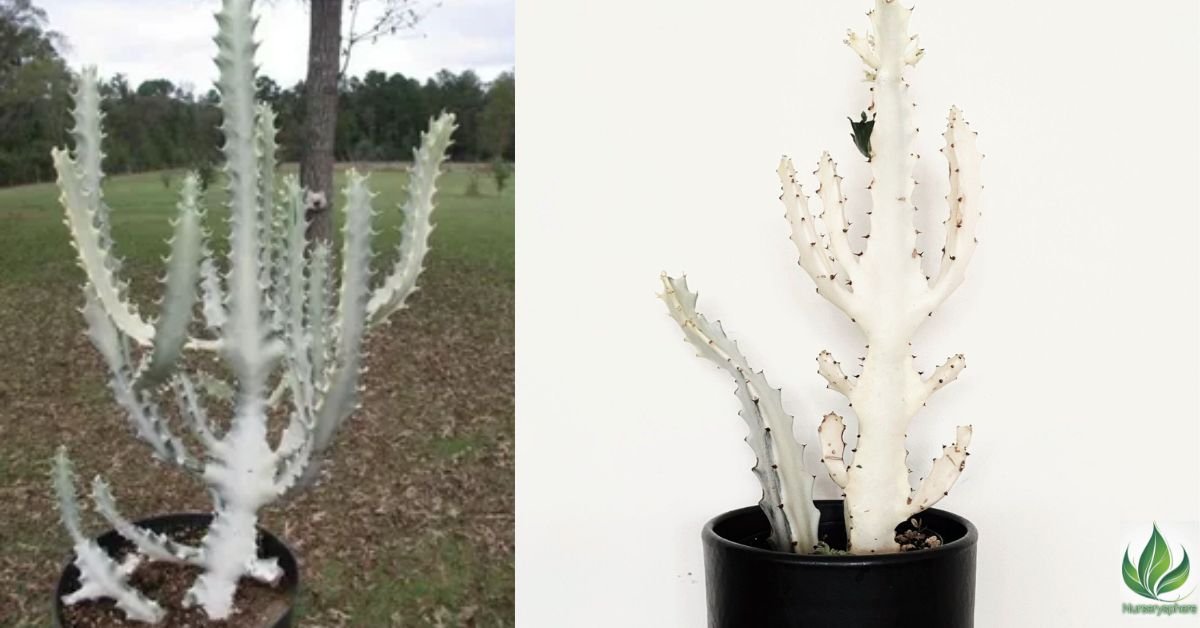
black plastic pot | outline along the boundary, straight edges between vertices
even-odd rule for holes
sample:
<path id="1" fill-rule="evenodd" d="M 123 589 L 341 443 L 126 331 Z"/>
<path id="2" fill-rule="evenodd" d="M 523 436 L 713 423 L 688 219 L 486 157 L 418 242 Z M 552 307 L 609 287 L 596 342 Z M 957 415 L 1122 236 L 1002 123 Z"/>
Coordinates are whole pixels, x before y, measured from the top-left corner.
<path id="1" fill-rule="evenodd" d="M 276 558 L 284 573 L 279 583 L 289 600 L 287 611 L 269 628 L 291 628 L 294 603 L 299 586 L 299 569 L 296 559 L 288 546 L 274 535 L 260 527 L 258 531 L 258 558 Z M 167 533 L 181 529 L 206 529 L 214 517 L 212 513 L 177 513 L 148 518 L 135 522 L 138 526 L 160 533 Z M 53 603 L 53 628 L 63 628 L 63 611 L 62 598 L 79 588 L 79 571 L 73 563 L 75 555 L 71 555 L 63 569 L 55 593 Z M 97 544 L 111 555 L 133 546 L 113 529 L 96 538 Z"/>
<path id="2" fill-rule="evenodd" d="M 919 516 L 924 527 L 937 533 L 945 543 L 938 548 L 883 555 L 798 555 L 765 549 L 770 524 L 758 506 L 728 512 L 707 523 L 702 534 L 705 554 L 709 628 L 973 628 L 977 530 L 967 519 L 932 508 Z M 816 501 L 821 516 L 819 538 L 835 547 L 844 547 L 846 537 L 841 500 Z"/>

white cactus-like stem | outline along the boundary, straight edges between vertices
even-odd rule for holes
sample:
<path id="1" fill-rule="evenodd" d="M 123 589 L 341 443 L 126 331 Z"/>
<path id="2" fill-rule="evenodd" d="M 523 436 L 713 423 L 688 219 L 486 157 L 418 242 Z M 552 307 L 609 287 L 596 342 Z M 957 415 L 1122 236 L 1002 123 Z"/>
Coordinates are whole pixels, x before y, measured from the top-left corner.
<path id="1" fill-rule="evenodd" d="M 366 176 L 350 171 L 346 188 L 344 245 L 338 261 L 326 242 L 307 243 L 305 211 L 311 196 L 292 175 L 276 181 L 275 115 L 268 106 L 256 102 L 252 0 L 222 0 L 216 40 L 229 203 L 230 251 L 222 266 L 209 247 L 196 175 L 184 178 L 158 318 L 146 321 L 128 300 L 112 250 L 109 210 L 101 199 L 101 116 L 94 69 L 80 75 L 75 108 L 75 152 L 54 151 L 68 225 L 86 277 L 84 314 L 89 336 L 111 372 L 111 388 L 138 435 L 159 458 L 193 472 L 214 495 L 214 519 L 199 547 L 187 547 L 134 525 L 122 517 L 106 484 L 98 480 L 92 494 L 97 511 L 139 549 L 139 557 L 200 565 L 204 570 L 186 594 L 185 603 L 200 606 L 211 620 L 230 617 L 240 577 L 273 582 L 283 573 L 275 561 L 257 559 L 258 511 L 290 492 L 310 485 L 339 428 L 357 406 L 365 333 L 400 309 L 414 291 L 429 248 L 436 185 L 456 123 L 452 113 L 434 117 L 415 151 L 396 262 L 375 289 L 371 286 L 372 194 Z M 123 572 L 105 562 L 100 548 L 77 542 L 77 554 L 91 566 L 92 579 L 70 601 L 103 597 L 118 599 L 130 618 L 152 621 L 157 616 L 126 587 Z M 204 372 L 182 373 L 183 355 L 188 351 L 208 351 L 224 361 L 235 380 L 227 383 Z M 158 396 L 170 390 L 175 408 L 203 451 L 195 456 L 172 431 Z M 267 411 L 287 402 L 289 422 L 273 448 L 268 432 Z M 208 418 L 205 401 L 231 405 L 229 429 L 219 434 Z M 207 337 L 189 335 L 198 294 Z M 78 522 L 64 516 L 75 537 Z M 74 506 L 74 491 L 60 495 Z"/>
<path id="2" fill-rule="evenodd" d="M 818 428 L 821 446 L 821 460 L 831 478 L 840 488 L 845 489 L 848 481 L 848 470 L 844 456 L 845 448 L 844 435 L 845 427 L 842 417 L 834 413 L 828 413 Z"/>
<path id="3" fill-rule="evenodd" d="M 188 451 L 182 441 L 174 435 L 162 418 L 159 408 L 147 391 L 137 389 L 132 368 L 129 343 L 126 336 L 121 335 L 111 318 L 106 316 L 98 298 L 89 286 L 85 286 L 86 302 L 82 312 L 88 325 L 88 337 L 104 359 L 112 376 L 109 386 L 118 402 L 126 411 L 137 436 L 149 445 L 160 460 L 173 463 L 193 473 L 201 473 L 201 466 Z"/>
<path id="4" fill-rule="evenodd" d="M 430 128 L 422 134 L 421 144 L 413 153 L 414 160 L 408 183 L 408 199 L 402 209 L 404 217 L 396 262 L 390 274 L 383 283 L 371 296 L 367 304 L 368 317 L 372 324 L 382 322 L 394 312 L 405 307 L 408 298 L 417 288 L 417 279 L 424 269 L 423 262 L 429 248 L 428 239 L 433 230 L 430 217 L 434 207 L 433 200 L 437 190 L 437 174 L 446 156 L 454 123 L 453 117 L 443 117 L 432 122 Z"/>
<path id="5" fill-rule="evenodd" d="M 323 381 L 333 357 L 333 343 L 336 337 L 333 333 L 333 289 L 330 270 L 331 252 L 328 242 L 320 241 L 314 245 L 306 286 L 307 295 L 306 316 L 311 329 L 310 346 L 311 363 L 315 377 Z"/>
<path id="6" fill-rule="evenodd" d="M 822 428 L 823 453 L 832 478 L 846 491 L 845 511 L 852 553 L 897 552 L 893 529 L 908 517 L 935 504 L 949 489 L 961 468 L 971 428 L 960 428 L 959 438 L 914 495 L 908 483 L 905 437 L 911 419 L 934 392 L 954 380 L 966 365 L 962 355 L 954 356 L 923 380 L 913 364 L 911 340 L 919 326 L 962 280 L 974 248 L 980 201 L 979 158 L 974 137 L 956 108 L 951 111 L 946 139 L 951 181 L 950 209 L 945 250 L 937 277 L 930 281 L 922 271 L 913 218 L 913 201 L 916 127 L 902 72 L 919 61 L 923 52 L 908 30 L 911 11 L 896 0 L 877 0 L 870 15 L 874 33 L 866 37 L 852 36 L 847 41 L 867 65 L 872 82 L 874 125 L 870 136 L 872 181 L 869 244 L 860 256 L 845 256 L 849 248 L 842 199 L 834 166 L 827 153 L 821 157 L 818 171 L 824 214 L 817 218 L 793 210 L 786 197 L 799 195 L 788 159 L 780 169 L 788 175 L 782 186 L 793 231 L 826 231 L 832 256 L 852 279 L 851 296 L 825 290 L 829 283 L 824 271 L 811 265 L 812 250 L 798 241 L 801 263 L 830 302 L 844 310 L 865 334 L 868 346 L 862 372 L 853 380 L 846 378 L 826 351 L 819 358 L 819 373 L 850 401 L 859 421 L 859 435 L 852 465 L 841 459 L 841 419 L 827 419 Z"/>
<path id="7" fill-rule="evenodd" d="M 62 604 L 71 605 L 84 601 L 107 598 L 113 600 L 116 606 L 130 620 L 148 623 L 157 623 L 165 617 L 165 611 L 155 602 L 147 598 L 127 583 L 138 564 L 140 557 L 131 554 L 124 563 L 118 564 L 94 541 L 83 534 L 77 503 L 74 473 L 65 449 L 60 447 L 55 457 L 53 475 L 53 482 L 62 521 L 74 544 L 74 564 L 79 572 L 80 588 L 63 597 Z"/>
<path id="8" fill-rule="evenodd" d="M 202 311 L 206 328 L 213 333 L 218 333 L 224 326 L 228 319 L 224 303 L 224 293 L 222 280 L 212 252 L 206 246 L 202 254 L 202 260 L 200 268 L 201 277 Z"/>
<path id="9" fill-rule="evenodd" d="M 261 305 L 263 286 L 260 275 L 262 258 L 260 254 L 263 212 L 258 199 L 260 162 L 257 149 L 256 132 L 254 43 L 253 39 L 254 21 L 250 12 L 251 0 L 225 0 L 217 18 L 221 28 L 216 40 L 218 47 L 217 63 L 221 75 L 217 83 L 223 117 L 222 129 L 225 139 L 223 146 L 230 212 L 230 265 L 228 279 L 228 319 L 222 329 L 223 353 L 237 377 L 244 396 L 256 397 L 281 349 L 269 336 Z"/>
<path id="10" fill-rule="evenodd" d="M 191 321 L 204 246 L 203 242 L 202 213 L 198 206 L 199 180 L 195 174 L 189 174 L 184 179 L 178 217 L 174 224 L 175 229 L 171 242 L 171 252 L 167 262 L 167 273 L 163 281 L 166 290 L 162 303 L 162 310 L 154 327 L 153 345 L 148 357 L 138 375 L 137 385 L 140 389 L 162 384 L 174 370 L 188 339 L 188 326 Z"/>
<path id="11" fill-rule="evenodd" d="M 89 284 L 93 286 L 99 300 L 121 332 L 142 346 L 149 345 L 154 332 L 152 327 L 144 321 L 132 304 L 127 301 L 126 286 L 117 276 L 120 264 L 112 251 L 109 210 L 103 200 L 100 184 L 102 177 L 102 115 L 96 67 L 86 67 L 80 74 L 75 93 L 76 106 L 73 115 L 76 124 L 71 133 L 75 143 L 74 156 L 66 150 L 51 150 L 61 194 L 60 199 L 66 209 L 66 222 Z"/>
<path id="12" fill-rule="evenodd" d="M 823 350 L 818 357 L 819 373 L 825 378 L 828 383 L 828 387 L 847 396 L 851 394 L 855 386 L 855 382 L 843 372 L 840 363 L 835 360 L 829 352 Z"/>
<path id="13" fill-rule="evenodd" d="M 152 560 L 183 563 L 195 565 L 202 565 L 200 549 L 178 543 L 166 536 L 137 526 L 122 516 L 118 510 L 113 496 L 107 484 L 100 476 L 96 476 L 93 481 L 92 496 L 96 511 L 123 537 L 131 541 L 139 551 Z"/>
<path id="14" fill-rule="evenodd" d="M 783 189 L 781 198 L 786 210 L 785 216 L 791 225 L 791 238 L 799 253 L 799 265 L 816 281 L 818 293 L 824 296 L 852 318 L 856 316 L 857 307 L 854 293 L 851 288 L 838 280 L 838 275 L 844 264 L 855 264 L 852 259 L 839 260 L 830 249 L 828 234 L 809 210 L 807 198 L 796 181 L 796 171 L 790 160 L 784 159 L 777 170 Z"/>
<path id="15" fill-rule="evenodd" d="M 371 201 L 374 195 L 367 189 L 365 177 L 352 170 L 348 173 L 345 194 L 346 218 L 343 237 L 343 269 L 335 320 L 333 326 L 338 336 L 333 357 L 335 365 L 319 409 L 315 437 L 315 448 L 322 450 L 330 444 L 333 435 L 343 419 L 350 414 L 358 403 L 358 383 L 361 366 L 361 341 L 366 329 L 370 276 L 370 225 L 372 217 Z"/>
<path id="16" fill-rule="evenodd" d="M 700 356 L 708 359 L 729 373 L 737 384 L 736 395 L 742 406 L 741 416 L 750 430 L 746 440 L 756 455 L 756 464 L 753 470 L 764 490 L 759 504 L 771 524 L 771 545 L 779 551 L 804 552 L 813 550 L 818 545 L 817 528 L 820 515 L 813 503 L 812 493 L 815 477 L 803 467 L 804 445 L 796 441 L 793 431 L 793 417 L 783 409 L 780 391 L 770 386 L 761 371 L 754 371 L 735 343 L 726 336 L 719 322 L 710 322 L 696 310 L 697 294 L 690 291 L 685 278 L 671 278 L 664 273 L 661 277 L 664 291 L 659 297 L 665 302 L 672 317 L 684 332 L 685 339 L 697 349 Z"/>
<path id="17" fill-rule="evenodd" d="M 257 551 L 257 514 L 259 509 L 279 496 L 275 488 L 275 461 L 268 441 L 264 399 L 260 396 L 256 398 L 244 397 L 236 412 L 233 425 L 222 441 L 226 455 L 221 459 L 211 460 L 205 467 L 204 480 L 220 497 L 215 516 L 202 543 L 201 554 L 205 570 L 185 596 L 185 605 L 201 605 L 211 619 L 226 619 L 232 612 L 233 597 L 240 577 L 244 575 Z"/>
<path id="18" fill-rule="evenodd" d="M 843 418 L 829 413 L 819 429 L 823 463 L 835 483 L 845 491 L 845 514 L 851 553 L 898 552 L 893 532 L 899 523 L 934 504 L 947 493 L 962 470 L 972 429 L 960 426 L 956 439 L 915 492 L 909 486 L 905 437 L 912 418 L 935 392 L 956 379 L 966 365 L 962 355 L 953 356 L 925 379 L 915 368 L 911 341 L 919 327 L 962 281 L 975 248 L 981 197 L 980 160 L 975 138 L 957 108 L 951 110 L 945 138 L 951 185 L 945 243 L 938 273 L 931 280 L 922 270 L 913 203 L 916 128 L 903 72 L 920 61 L 925 52 L 908 30 L 911 11 L 898 0 L 877 0 L 870 15 L 873 31 L 864 37 L 851 32 L 846 42 L 864 62 L 871 86 L 873 119 L 855 124 L 855 142 L 869 158 L 872 175 L 869 244 L 860 252 L 851 247 L 840 177 L 829 153 L 822 154 L 815 172 L 822 213 L 811 211 L 791 160 L 784 156 L 777 170 L 782 188 L 782 199 L 801 267 L 813 280 L 819 293 L 848 316 L 862 331 L 868 344 L 861 374 L 850 376 L 827 350 L 818 355 L 818 372 L 834 390 L 847 397 L 858 418 L 859 431 L 853 461 L 846 461 Z M 783 476 L 787 468 L 803 468 L 798 456 L 771 459 Z M 688 333 L 689 310 L 674 302 L 672 313 Z M 780 537 L 796 524 L 772 518 L 773 536 Z M 714 352 L 722 341 L 700 338 L 702 354 Z M 687 292 L 672 280 L 667 280 L 669 294 Z M 730 360 L 723 352 L 713 359 Z"/>
<path id="19" fill-rule="evenodd" d="M 201 404 L 196 388 L 185 373 L 177 373 L 173 379 L 171 384 L 181 416 L 206 450 L 214 457 L 222 458 L 228 453 L 223 450 L 222 440 L 214 433 L 207 416 L 207 411 Z"/>
<path id="20" fill-rule="evenodd" d="M 965 462 L 968 455 L 967 448 L 970 442 L 973 430 L 971 426 L 958 426 L 955 442 L 943 448 L 943 456 L 934 460 L 928 476 L 922 479 L 919 488 L 909 500 L 914 512 L 919 512 L 930 507 L 947 494 L 965 467 Z"/>

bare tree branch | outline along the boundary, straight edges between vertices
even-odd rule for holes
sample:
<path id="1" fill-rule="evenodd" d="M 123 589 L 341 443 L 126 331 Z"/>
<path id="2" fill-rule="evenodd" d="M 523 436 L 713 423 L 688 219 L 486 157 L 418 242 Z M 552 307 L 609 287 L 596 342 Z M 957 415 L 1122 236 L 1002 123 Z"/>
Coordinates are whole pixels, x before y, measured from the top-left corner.
<path id="1" fill-rule="evenodd" d="M 394 35 L 401 32 L 413 30 L 435 9 L 441 6 L 441 1 L 427 2 L 420 0 L 385 0 L 384 11 L 363 31 L 357 31 L 359 13 L 362 5 L 372 0 L 348 0 L 350 16 L 342 54 L 342 63 L 339 75 L 344 77 L 349 67 L 352 52 L 355 45 L 365 41 L 375 43 L 380 37 Z"/>

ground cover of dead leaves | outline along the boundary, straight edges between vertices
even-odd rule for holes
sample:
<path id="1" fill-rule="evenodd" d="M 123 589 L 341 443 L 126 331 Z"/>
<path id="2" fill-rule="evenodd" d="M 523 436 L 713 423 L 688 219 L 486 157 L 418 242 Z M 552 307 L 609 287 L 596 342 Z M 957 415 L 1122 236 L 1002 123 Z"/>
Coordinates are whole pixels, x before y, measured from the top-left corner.
<path id="1" fill-rule="evenodd" d="M 363 405 L 340 432 L 326 481 L 305 494 L 265 512 L 262 524 L 287 540 L 302 564 L 301 626 L 511 626 L 513 622 L 513 291 L 511 267 L 488 270 L 451 261 L 432 264 L 408 310 L 398 313 L 390 326 L 371 333 Z M 131 517 L 209 508 L 203 489 L 180 471 L 152 460 L 146 447 L 136 440 L 108 391 L 101 362 L 83 334 L 77 273 L 65 273 L 60 281 L 0 282 L 0 626 L 47 626 L 52 591 L 69 546 L 52 501 L 47 469 L 56 446 L 66 444 L 82 478 L 101 472 L 112 485 L 124 513 Z M 104 527 L 96 517 L 88 517 L 89 531 L 99 533 Z M 150 285 L 148 270 L 134 284 Z"/>

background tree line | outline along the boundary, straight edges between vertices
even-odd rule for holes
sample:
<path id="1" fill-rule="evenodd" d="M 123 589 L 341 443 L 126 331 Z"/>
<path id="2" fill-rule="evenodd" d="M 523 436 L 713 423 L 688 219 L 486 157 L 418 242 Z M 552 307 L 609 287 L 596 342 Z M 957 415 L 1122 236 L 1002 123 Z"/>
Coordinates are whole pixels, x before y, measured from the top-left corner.
<path id="1" fill-rule="evenodd" d="M 514 156 L 515 77 L 508 72 L 485 84 L 471 69 L 457 74 L 444 70 L 426 81 L 375 71 L 339 82 L 335 155 L 339 161 L 393 161 L 409 159 L 430 116 L 444 110 L 457 114 L 459 123 L 451 158 L 462 161 L 512 160 Z M 0 186 L 54 179 L 49 148 L 67 143 L 71 126 L 71 73 L 58 51 L 62 38 L 48 28 L 45 14 L 28 0 L 0 0 Z M 199 94 L 165 79 L 146 80 L 135 87 L 119 74 L 102 82 L 106 119 L 106 172 L 117 174 L 178 167 L 198 167 L 218 161 L 220 111 L 215 90 Z M 304 81 L 285 88 L 264 75 L 258 82 L 258 98 L 271 104 L 279 115 L 281 160 L 298 161 L 303 154 Z"/>

